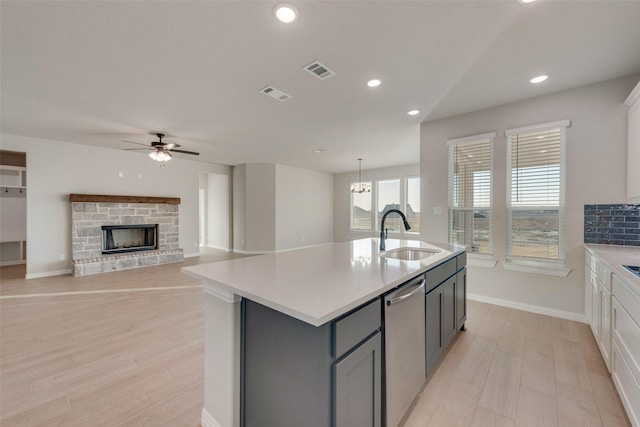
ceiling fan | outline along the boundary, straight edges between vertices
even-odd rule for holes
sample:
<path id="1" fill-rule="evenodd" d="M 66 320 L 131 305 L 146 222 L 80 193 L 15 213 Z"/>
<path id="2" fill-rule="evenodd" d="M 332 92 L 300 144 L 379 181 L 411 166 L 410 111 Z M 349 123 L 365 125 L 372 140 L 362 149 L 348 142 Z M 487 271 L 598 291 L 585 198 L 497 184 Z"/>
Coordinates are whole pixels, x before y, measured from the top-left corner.
<path id="1" fill-rule="evenodd" d="M 194 155 L 199 155 L 199 153 L 191 151 L 175 149 L 181 146 L 175 143 L 166 143 L 161 140 L 166 136 L 161 133 L 154 134 L 158 137 L 158 141 L 152 141 L 150 145 L 144 144 L 138 142 L 123 140 L 125 142 L 144 146 L 146 148 L 139 148 L 123 149 L 128 151 L 139 150 L 150 150 L 149 157 L 155 161 L 166 162 L 172 158 L 172 152 Z"/>

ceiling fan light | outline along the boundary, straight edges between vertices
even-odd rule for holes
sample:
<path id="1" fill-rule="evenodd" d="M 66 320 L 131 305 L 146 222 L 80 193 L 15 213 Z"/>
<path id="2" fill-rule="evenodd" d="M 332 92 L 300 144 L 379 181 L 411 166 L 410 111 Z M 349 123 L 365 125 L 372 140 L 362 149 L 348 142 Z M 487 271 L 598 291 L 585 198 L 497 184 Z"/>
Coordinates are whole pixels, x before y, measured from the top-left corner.
<path id="1" fill-rule="evenodd" d="M 168 151 L 164 150 L 162 150 L 159 154 L 160 161 L 165 162 L 171 160 L 172 156 Z"/>
<path id="2" fill-rule="evenodd" d="M 153 151 L 149 153 L 149 157 L 154 160 L 160 162 L 164 162 L 169 161 L 172 157 L 172 156 L 168 151 L 160 149 Z"/>

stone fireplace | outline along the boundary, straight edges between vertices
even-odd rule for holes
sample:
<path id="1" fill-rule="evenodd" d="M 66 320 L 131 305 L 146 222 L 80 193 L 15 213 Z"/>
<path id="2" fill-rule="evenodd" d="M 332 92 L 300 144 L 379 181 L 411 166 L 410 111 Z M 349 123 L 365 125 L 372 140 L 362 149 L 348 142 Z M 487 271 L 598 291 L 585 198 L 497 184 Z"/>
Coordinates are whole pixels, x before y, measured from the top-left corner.
<path id="1" fill-rule="evenodd" d="M 116 225 L 102 226 L 102 255 L 118 253 L 122 253 L 152 250 L 158 249 L 157 240 L 157 236 L 158 224 L 135 224 L 131 225 Z"/>
<path id="2" fill-rule="evenodd" d="M 79 276 L 183 261 L 184 257 L 183 251 L 179 246 L 179 198 L 71 194 L 73 274 Z"/>

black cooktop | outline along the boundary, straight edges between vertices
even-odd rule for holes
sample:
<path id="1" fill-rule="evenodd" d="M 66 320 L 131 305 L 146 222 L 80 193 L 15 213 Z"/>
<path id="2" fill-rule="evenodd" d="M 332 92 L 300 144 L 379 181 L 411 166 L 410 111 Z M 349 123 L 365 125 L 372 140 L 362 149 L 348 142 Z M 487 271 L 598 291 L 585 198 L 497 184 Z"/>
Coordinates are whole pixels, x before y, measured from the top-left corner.
<path id="1" fill-rule="evenodd" d="M 623 265 L 624 269 L 625 268 L 640 278 L 640 266 L 633 266 Z"/>

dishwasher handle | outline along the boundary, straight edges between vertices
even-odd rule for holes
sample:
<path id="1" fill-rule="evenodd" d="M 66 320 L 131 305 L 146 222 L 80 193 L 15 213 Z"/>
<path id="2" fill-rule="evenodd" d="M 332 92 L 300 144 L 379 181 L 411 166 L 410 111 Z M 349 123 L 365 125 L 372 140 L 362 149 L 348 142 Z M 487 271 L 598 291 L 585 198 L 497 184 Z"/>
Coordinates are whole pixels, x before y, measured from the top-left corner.
<path id="1" fill-rule="evenodd" d="M 400 295 L 396 296 L 395 295 L 391 298 L 386 300 L 386 305 L 389 306 L 401 302 L 414 296 L 419 293 L 423 292 L 426 282 L 426 278 L 423 278 L 420 283 L 415 285 L 411 285 L 406 287 L 408 289 L 402 289 L 403 292 L 400 293 Z"/>

